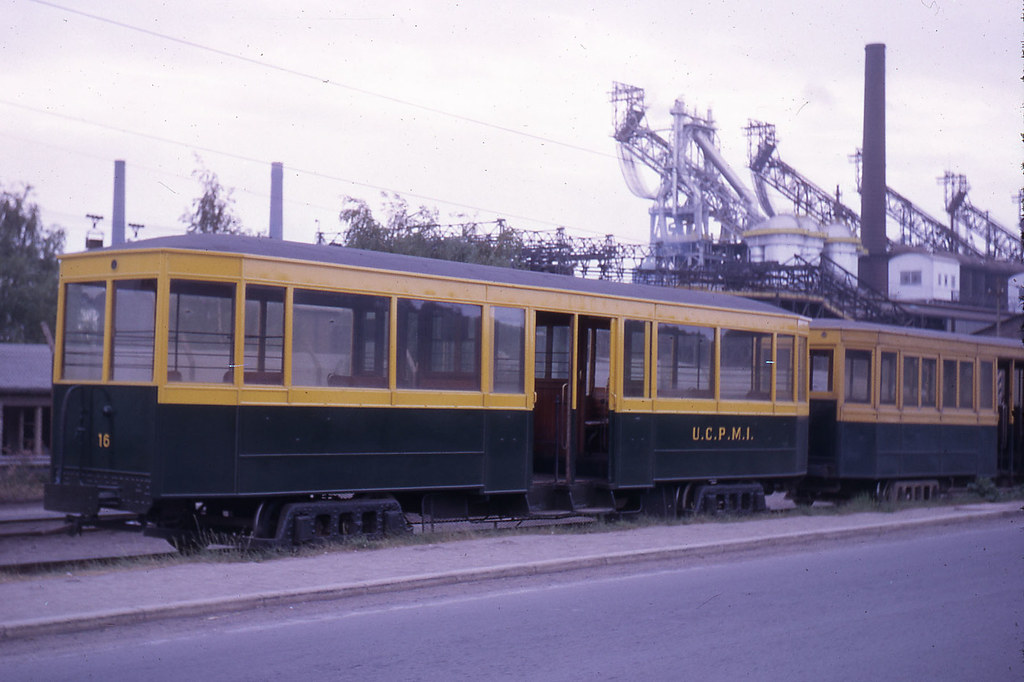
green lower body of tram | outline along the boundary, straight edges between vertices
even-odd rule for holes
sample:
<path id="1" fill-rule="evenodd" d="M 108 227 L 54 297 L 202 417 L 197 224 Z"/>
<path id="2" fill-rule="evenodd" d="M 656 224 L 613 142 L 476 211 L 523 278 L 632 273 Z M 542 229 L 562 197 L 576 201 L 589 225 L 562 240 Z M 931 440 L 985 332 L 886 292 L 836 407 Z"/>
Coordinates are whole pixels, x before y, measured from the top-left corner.
<path id="1" fill-rule="evenodd" d="M 148 533 L 173 539 L 200 530 L 291 540 L 321 532 L 294 530 L 308 516 L 334 515 L 334 525 L 349 507 L 357 516 L 381 512 L 394 527 L 396 511 L 427 516 L 524 516 L 598 506 L 608 513 L 645 510 L 674 515 L 698 504 L 691 486 L 741 482 L 763 499 L 763 491 L 789 488 L 807 469 L 807 418 L 782 416 L 615 413 L 595 428 L 567 431 L 568 447 L 547 457 L 536 452 L 532 411 L 525 410 L 310 406 L 160 404 L 155 387 L 55 385 L 56 440 L 53 481 L 47 488 L 46 507 L 94 519 L 102 507 L 135 513 Z M 337 509 L 322 500 L 339 499 Z"/>
<path id="2" fill-rule="evenodd" d="M 897 423 L 843 421 L 836 418 L 835 402 L 830 401 L 812 401 L 807 478 L 801 483 L 797 498 L 805 503 L 816 498 L 847 498 L 860 493 L 869 493 L 881 499 L 907 498 L 929 499 L 937 492 L 981 478 L 995 478 L 997 474 L 997 429 L 990 425 L 943 424 L 934 420 L 921 422 L 905 421 Z"/>

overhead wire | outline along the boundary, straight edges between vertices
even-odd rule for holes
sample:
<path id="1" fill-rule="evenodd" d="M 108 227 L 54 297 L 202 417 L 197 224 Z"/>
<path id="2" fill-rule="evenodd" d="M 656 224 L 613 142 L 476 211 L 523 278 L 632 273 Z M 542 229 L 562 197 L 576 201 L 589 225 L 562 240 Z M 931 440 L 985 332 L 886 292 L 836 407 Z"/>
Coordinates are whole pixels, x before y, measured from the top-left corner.
<path id="1" fill-rule="evenodd" d="M 615 155 L 514 128 L 497 124 L 352 85 L 309 72 L 284 66 L 267 60 L 255 58 L 164 33 L 46 0 L 29 0 L 34 3 L 110 25 L 252 65 L 359 94 L 548 144 L 554 145 L 593 155 L 611 158 Z M 418 193 L 332 175 L 314 170 L 288 166 L 290 171 L 325 180 L 339 182 L 376 191 L 392 193 L 422 201 L 436 202 L 450 207 L 487 213 L 557 227 L 567 227 L 564 223 L 487 208 Z M 39 109 L 1 98 L 1 103 L 31 111 L 103 128 L 116 132 L 128 134 L 251 163 L 266 165 L 269 161 L 240 154 L 183 142 L 151 134 L 127 129 L 57 112 Z M 597 234 L 601 231 L 571 226 L 574 231 Z"/>
<path id="2" fill-rule="evenodd" d="M 140 33 L 253 65 L 375 98 L 500 131 L 598 156 L 614 157 L 608 153 L 510 127 L 501 125 L 360 87 L 308 72 L 280 65 L 266 60 L 250 57 L 182 38 L 174 36 L 45 0 L 29 0 L 33 3 L 61 10 L 97 21 Z"/>
<path id="3" fill-rule="evenodd" d="M 236 160 L 263 166 L 269 165 L 271 161 L 241 154 L 188 143 L 161 136 L 102 123 L 79 117 L 29 106 L 0 97 L 0 103 L 9 106 L 32 112 L 101 128 L 124 134 L 132 135 L 159 142 L 189 149 L 222 156 Z M 562 223 L 472 205 L 445 199 L 333 175 L 314 170 L 289 166 L 288 171 L 321 179 L 394 194 L 419 200 L 440 203 L 446 206 L 498 215 L 556 227 L 563 226 Z M 573 227 L 574 230 L 597 234 L 596 231 Z M 262 194 L 249 192 L 257 196 L 269 196 Z M 307 202 L 300 202 L 308 206 L 315 206 Z M 326 210 L 337 210 L 331 208 L 320 206 Z"/>

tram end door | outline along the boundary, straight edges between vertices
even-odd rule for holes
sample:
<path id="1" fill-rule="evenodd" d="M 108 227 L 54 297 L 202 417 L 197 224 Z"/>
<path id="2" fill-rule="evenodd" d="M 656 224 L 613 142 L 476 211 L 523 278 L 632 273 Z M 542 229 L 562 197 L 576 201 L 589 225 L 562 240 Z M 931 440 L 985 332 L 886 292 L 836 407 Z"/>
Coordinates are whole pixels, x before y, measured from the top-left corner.
<path id="1" fill-rule="evenodd" d="M 571 443 L 572 439 L 571 426 L 573 387 L 572 377 L 573 327 L 573 315 L 564 313 L 537 312 L 535 330 L 535 373 L 534 388 L 536 397 L 534 407 L 534 453 L 533 472 L 535 478 L 552 478 L 555 483 L 570 481 L 573 473 Z"/>
<path id="2" fill-rule="evenodd" d="M 611 365 L 611 336 L 612 322 L 610 318 L 581 316 L 578 324 L 576 382 L 577 401 L 573 427 L 575 438 L 576 473 L 581 478 L 607 480 L 609 475 L 609 412 Z"/>

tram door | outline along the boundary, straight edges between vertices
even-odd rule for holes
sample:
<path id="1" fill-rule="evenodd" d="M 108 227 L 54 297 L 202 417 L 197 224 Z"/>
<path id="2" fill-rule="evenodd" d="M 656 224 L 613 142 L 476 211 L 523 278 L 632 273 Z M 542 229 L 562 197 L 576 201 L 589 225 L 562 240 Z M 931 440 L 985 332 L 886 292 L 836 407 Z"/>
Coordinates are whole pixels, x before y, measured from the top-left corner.
<path id="1" fill-rule="evenodd" d="M 538 312 L 536 317 L 534 439 L 534 474 L 545 477 L 552 476 L 559 482 L 572 482 L 577 476 L 605 477 L 608 470 L 608 392 L 610 372 L 611 322 L 608 318 L 578 317 L 575 327 L 576 338 L 574 343 L 573 316 L 569 314 Z M 574 348 L 577 355 L 573 364 Z M 577 371 L 573 377 L 574 363 Z"/>
<path id="2" fill-rule="evenodd" d="M 1024 473 L 1024 365 L 1005 360 L 998 363 L 997 384 L 997 395 L 999 416 L 998 429 L 998 458 L 997 469 L 1000 475 L 1008 477 L 1011 481 Z"/>
<path id="3" fill-rule="evenodd" d="M 578 398 L 576 406 L 574 429 L 576 456 L 576 472 L 578 476 L 590 478 L 608 478 L 609 408 L 611 328 L 610 318 L 581 317 L 578 325 L 576 394 Z"/>
<path id="4" fill-rule="evenodd" d="M 534 473 L 543 477 L 553 476 L 556 481 L 565 480 L 569 472 L 569 435 L 568 422 L 571 404 L 572 340 L 573 316 L 569 314 L 538 312 L 536 319 L 535 346 L 535 386 L 536 400 L 534 408 Z"/>

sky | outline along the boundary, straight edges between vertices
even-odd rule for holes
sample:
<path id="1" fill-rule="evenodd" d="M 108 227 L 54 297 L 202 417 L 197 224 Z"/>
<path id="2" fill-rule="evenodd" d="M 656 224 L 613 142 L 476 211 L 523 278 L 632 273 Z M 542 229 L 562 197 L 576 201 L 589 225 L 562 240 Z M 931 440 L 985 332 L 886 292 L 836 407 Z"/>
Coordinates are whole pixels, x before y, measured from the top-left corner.
<path id="1" fill-rule="evenodd" d="M 659 0 L 614 3 L 482 0 L 458 2 L 195 0 L 172 2 L 118 0 L 0 0 L 0 186 L 11 191 L 30 185 L 46 225 L 65 228 L 68 252 L 81 250 L 94 213 L 109 244 L 115 159 L 126 162 L 126 221 L 143 225 L 140 238 L 182 233 L 193 200 L 202 193 L 194 171 L 208 168 L 231 193 L 244 228 L 265 233 L 268 229 L 271 162 L 284 163 L 284 238 L 307 242 L 343 229 L 337 217 L 346 197 L 361 198 L 379 212 L 382 192 L 398 193 L 412 205 L 438 209 L 442 222 L 506 220 L 519 229 L 551 230 L 644 243 L 649 235 L 648 201 L 630 194 L 617 163 L 610 92 L 615 81 L 645 88 L 649 124 L 668 129 L 674 100 L 715 119 L 721 152 L 749 183 L 745 127 L 750 119 L 774 123 L 782 159 L 823 188 L 839 187 L 846 203 L 859 212 L 852 155 L 862 143 L 864 45 L 886 43 L 887 184 L 945 223 L 942 176 L 947 171 L 967 176 L 970 201 L 1011 230 L 1016 226 L 1022 155 L 1022 4 L 1008 0 L 779 0 L 775 2 Z"/>

